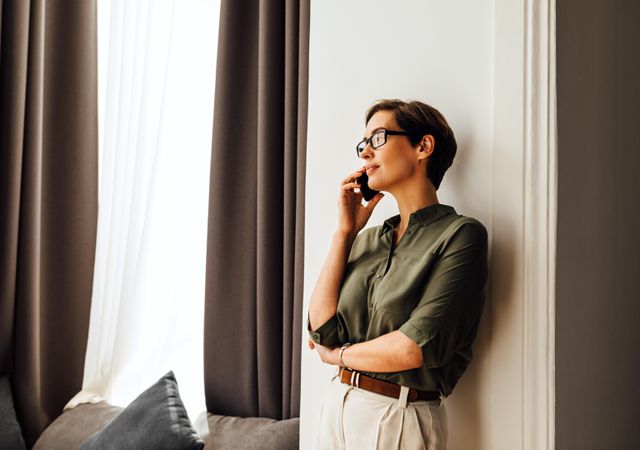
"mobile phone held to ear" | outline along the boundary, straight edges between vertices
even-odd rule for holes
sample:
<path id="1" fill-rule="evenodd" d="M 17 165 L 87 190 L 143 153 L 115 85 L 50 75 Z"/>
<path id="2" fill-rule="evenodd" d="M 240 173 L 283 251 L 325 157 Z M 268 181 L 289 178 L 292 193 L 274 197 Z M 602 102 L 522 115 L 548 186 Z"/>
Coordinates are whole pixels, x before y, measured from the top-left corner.
<path id="1" fill-rule="evenodd" d="M 371 200 L 379 191 L 371 189 L 368 185 L 368 176 L 366 172 L 363 172 L 362 175 L 357 178 L 357 182 L 359 183 L 360 187 L 359 186 L 360 191 L 363 195 L 363 197 L 367 202 Z"/>

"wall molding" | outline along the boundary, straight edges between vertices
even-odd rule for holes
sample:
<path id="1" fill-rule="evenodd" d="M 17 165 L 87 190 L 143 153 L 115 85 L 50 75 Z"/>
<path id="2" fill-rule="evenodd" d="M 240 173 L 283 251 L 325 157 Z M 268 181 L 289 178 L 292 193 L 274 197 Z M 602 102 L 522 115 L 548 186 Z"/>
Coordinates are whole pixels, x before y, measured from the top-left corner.
<path id="1" fill-rule="evenodd" d="M 491 449 L 553 450 L 555 446 L 555 283 L 557 174 L 555 46 L 555 0 L 494 0 L 494 151 L 492 167 L 492 232 L 495 237 L 492 249 L 495 256 L 492 267 L 496 270 L 491 289 L 494 306 L 492 331 L 501 338 L 492 343 L 492 365 L 500 368 L 491 374 Z M 504 357 L 512 358 L 509 363 L 504 363 Z"/>
<path id="2" fill-rule="evenodd" d="M 528 450 L 553 450 L 555 446 L 555 267 L 557 200 L 557 160 L 555 20 L 556 9 L 555 0 L 525 0 L 524 93 L 524 250 L 524 325 L 523 348 L 523 449 Z"/>

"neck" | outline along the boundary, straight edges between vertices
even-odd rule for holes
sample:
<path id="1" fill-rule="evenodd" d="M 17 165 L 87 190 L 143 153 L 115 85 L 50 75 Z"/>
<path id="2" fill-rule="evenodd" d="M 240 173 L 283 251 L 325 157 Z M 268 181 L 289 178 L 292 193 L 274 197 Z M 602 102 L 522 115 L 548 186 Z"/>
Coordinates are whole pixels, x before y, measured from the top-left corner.
<path id="1" fill-rule="evenodd" d="M 431 205 L 440 203 L 434 189 L 433 192 L 428 191 L 426 192 L 414 192 L 404 196 L 396 196 L 398 207 L 400 214 L 400 221 L 396 227 L 397 230 L 403 231 L 408 227 L 410 215 L 414 212 Z"/>
<path id="2" fill-rule="evenodd" d="M 426 175 L 426 168 L 422 159 L 411 175 L 400 182 L 395 184 L 387 190 L 396 199 L 400 215 L 400 221 L 396 228 L 400 231 L 404 231 L 408 225 L 410 216 L 413 212 L 426 207 L 430 205 L 440 203 L 437 196 L 437 192 L 434 186 L 430 180 Z"/>

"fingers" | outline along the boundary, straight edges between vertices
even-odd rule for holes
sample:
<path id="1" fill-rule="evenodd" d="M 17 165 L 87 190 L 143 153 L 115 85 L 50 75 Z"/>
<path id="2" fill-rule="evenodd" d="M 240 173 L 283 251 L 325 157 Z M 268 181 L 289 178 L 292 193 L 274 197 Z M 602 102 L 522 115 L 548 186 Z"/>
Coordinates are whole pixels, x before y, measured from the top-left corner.
<path id="1" fill-rule="evenodd" d="M 352 181 L 356 178 L 360 176 L 364 171 L 364 167 L 360 169 L 359 170 L 352 173 L 347 177 L 342 180 L 340 184 L 343 185 L 348 182 Z"/>
<path id="2" fill-rule="evenodd" d="M 341 189 L 346 191 L 350 191 L 352 189 L 361 187 L 360 186 L 360 184 L 356 182 L 351 182 L 342 185 Z"/>

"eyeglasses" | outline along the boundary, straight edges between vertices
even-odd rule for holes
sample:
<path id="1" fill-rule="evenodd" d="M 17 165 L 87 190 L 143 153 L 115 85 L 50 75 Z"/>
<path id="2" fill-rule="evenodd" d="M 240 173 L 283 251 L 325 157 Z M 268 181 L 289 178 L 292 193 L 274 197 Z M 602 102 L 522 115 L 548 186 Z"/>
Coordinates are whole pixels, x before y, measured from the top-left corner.
<path id="1" fill-rule="evenodd" d="M 397 131 L 391 130 L 381 129 L 375 132 L 370 138 L 366 138 L 359 142 L 356 147 L 356 151 L 359 158 L 361 153 L 366 147 L 369 142 L 374 150 L 375 149 L 379 148 L 387 142 L 387 135 L 410 135 L 410 133 L 403 131 Z"/>

